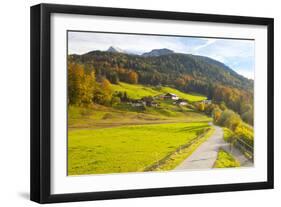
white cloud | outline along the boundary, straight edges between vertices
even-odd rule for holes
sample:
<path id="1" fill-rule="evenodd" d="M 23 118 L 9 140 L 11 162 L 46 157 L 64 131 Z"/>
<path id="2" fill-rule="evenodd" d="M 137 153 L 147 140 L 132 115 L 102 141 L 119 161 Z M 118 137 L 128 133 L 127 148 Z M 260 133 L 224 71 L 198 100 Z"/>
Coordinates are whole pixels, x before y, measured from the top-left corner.
<path id="1" fill-rule="evenodd" d="M 174 37 L 160 36 L 138 35 L 129 35 L 117 34 L 103 33 L 99 33 L 69 32 L 69 38 L 68 53 L 71 54 L 75 53 L 78 54 L 82 54 L 94 50 L 107 50 L 110 46 L 114 46 L 129 51 L 133 51 L 140 54 L 141 53 L 149 51 L 153 49 L 168 48 L 177 52 L 184 52 L 186 46 L 181 43 L 180 38 Z"/>
<path id="2" fill-rule="evenodd" d="M 196 51 L 206 47 L 216 42 L 218 40 L 214 39 L 207 39 L 206 43 L 198 46 L 194 48 L 194 51 Z"/>
<path id="3" fill-rule="evenodd" d="M 219 39 L 212 38 L 188 37 L 159 36 L 145 35 L 122 34 L 106 33 L 84 32 L 69 32 L 68 40 L 68 54 L 83 54 L 93 50 L 106 50 L 111 46 L 117 47 L 129 52 L 139 54 L 150 51 L 153 49 L 167 48 L 180 53 L 190 53 L 196 55 L 206 56 L 222 62 L 243 76 L 250 78 L 254 78 L 254 41 L 250 40 Z"/>

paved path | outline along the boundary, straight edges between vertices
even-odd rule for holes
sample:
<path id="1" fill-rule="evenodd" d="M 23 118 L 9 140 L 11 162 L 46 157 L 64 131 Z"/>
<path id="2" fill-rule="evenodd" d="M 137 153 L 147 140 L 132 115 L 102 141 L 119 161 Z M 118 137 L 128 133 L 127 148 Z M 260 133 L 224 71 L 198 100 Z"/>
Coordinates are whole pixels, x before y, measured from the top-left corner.
<path id="1" fill-rule="evenodd" d="M 223 131 L 221 127 L 215 126 L 214 125 L 215 131 L 211 137 L 205 142 L 198 147 L 197 150 L 194 151 L 192 155 L 191 155 L 178 166 L 174 169 L 176 170 L 197 169 L 203 169 L 212 168 L 217 157 L 217 154 L 219 150 L 219 148 L 226 144 L 222 138 L 223 136 Z"/>
<path id="2" fill-rule="evenodd" d="M 223 139 L 223 130 L 221 127 L 217 126 L 212 126 L 215 128 L 215 132 L 213 134 L 207 141 L 202 144 L 194 151 L 192 155 L 191 155 L 173 170 L 177 170 L 196 169 L 208 169 L 213 168 L 214 162 L 215 162 L 220 148 L 227 150 L 225 151 L 229 151 L 230 147 L 229 143 L 226 143 Z M 235 158 L 240 161 L 242 167 L 243 166 L 249 166 L 254 165 L 249 161 L 248 161 L 240 151 L 236 149 L 232 149 L 232 153 Z M 210 125 L 212 125 L 211 122 Z"/>

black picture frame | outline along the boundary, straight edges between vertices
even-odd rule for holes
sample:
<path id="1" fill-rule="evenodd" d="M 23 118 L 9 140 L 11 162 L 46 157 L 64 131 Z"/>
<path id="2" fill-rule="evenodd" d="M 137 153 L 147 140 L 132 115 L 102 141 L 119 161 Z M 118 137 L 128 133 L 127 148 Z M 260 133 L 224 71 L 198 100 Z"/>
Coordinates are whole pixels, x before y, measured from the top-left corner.
<path id="1" fill-rule="evenodd" d="M 156 196 L 203 193 L 234 191 L 265 189 L 272 189 L 274 186 L 274 149 L 273 145 L 274 123 L 274 81 L 274 73 L 273 69 L 274 65 L 274 46 L 274 19 L 268 18 L 205 14 L 144 10 L 79 6 L 47 4 L 40 4 L 31 7 L 31 34 L 30 38 L 31 46 L 31 127 L 31 149 L 30 200 L 40 203 L 46 203 L 63 202 L 96 200 Z M 169 20 L 175 20 L 214 23 L 212 22 L 255 25 L 262 25 L 267 26 L 267 42 L 268 40 L 267 55 L 268 62 L 267 69 L 268 78 L 267 93 L 267 111 L 268 115 L 267 124 L 267 182 L 255 182 L 232 184 L 227 184 L 196 186 L 145 189 L 82 193 L 66 194 L 50 194 L 51 184 L 51 162 L 50 155 L 51 145 L 50 141 L 51 119 L 50 109 L 51 105 L 51 87 L 50 82 L 51 78 L 50 65 L 50 31 L 51 33 L 50 16 L 54 13 L 60 13 L 122 17 L 145 18 Z"/>

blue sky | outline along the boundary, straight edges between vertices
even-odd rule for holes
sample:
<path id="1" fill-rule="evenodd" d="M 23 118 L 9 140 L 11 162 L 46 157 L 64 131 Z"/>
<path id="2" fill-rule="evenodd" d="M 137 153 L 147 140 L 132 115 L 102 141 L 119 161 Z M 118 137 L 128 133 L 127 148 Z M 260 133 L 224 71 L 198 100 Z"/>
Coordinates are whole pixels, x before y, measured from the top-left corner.
<path id="1" fill-rule="evenodd" d="M 162 36 L 140 35 L 119 34 L 84 32 L 68 32 L 68 54 L 83 54 L 93 50 L 106 50 L 111 46 L 117 47 L 131 53 L 140 54 L 151 51 L 153 49 L 167 48 L 179 53 L 183 53 L 206 56 L 222 62 L 240 74 L 248 78 L 254 79 L 254 40 L 240 40 L 216 38 L 185 37 Z"/>

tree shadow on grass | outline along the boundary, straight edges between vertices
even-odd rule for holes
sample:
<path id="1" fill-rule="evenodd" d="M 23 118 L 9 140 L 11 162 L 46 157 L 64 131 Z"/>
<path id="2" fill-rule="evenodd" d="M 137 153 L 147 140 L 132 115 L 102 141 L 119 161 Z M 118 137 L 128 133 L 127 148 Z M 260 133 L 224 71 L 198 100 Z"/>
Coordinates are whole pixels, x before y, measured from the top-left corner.
<path id="1" fill-rule="evenodd" d="M 179 132 L 189 132 L 200 131 L 206 128 L 207 127 L 209 126 L 190 126 L 188 127 L 184 127 L 184 128 L 179 130 Z"/>

